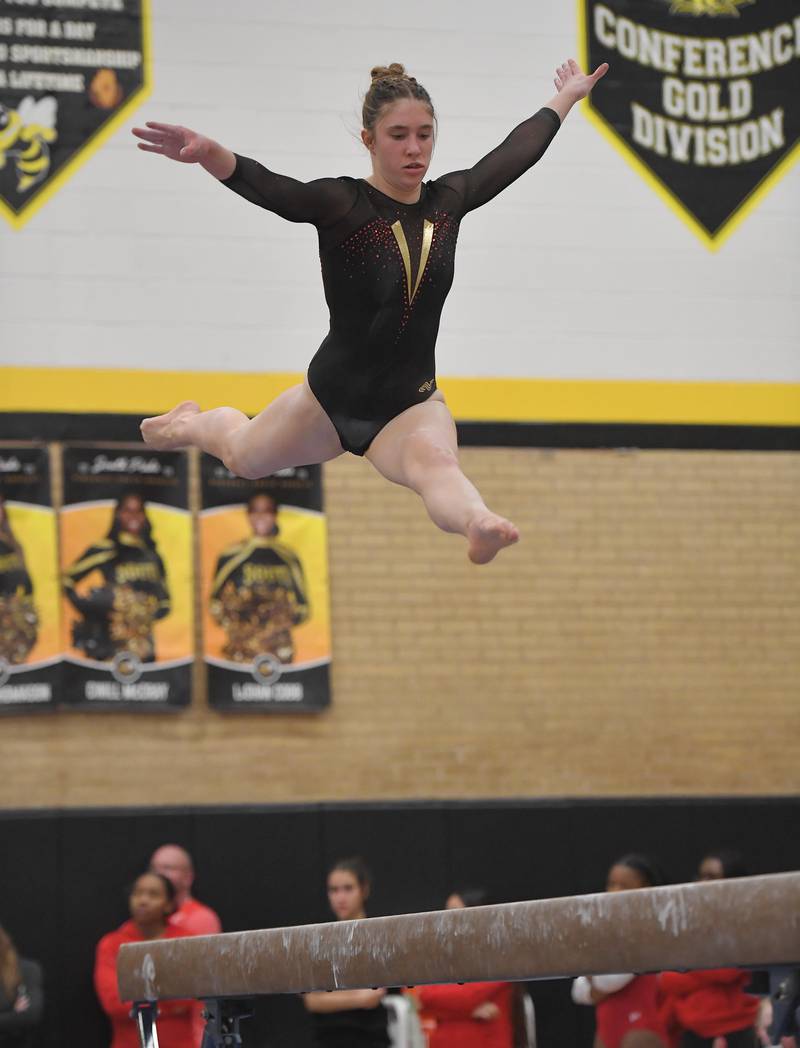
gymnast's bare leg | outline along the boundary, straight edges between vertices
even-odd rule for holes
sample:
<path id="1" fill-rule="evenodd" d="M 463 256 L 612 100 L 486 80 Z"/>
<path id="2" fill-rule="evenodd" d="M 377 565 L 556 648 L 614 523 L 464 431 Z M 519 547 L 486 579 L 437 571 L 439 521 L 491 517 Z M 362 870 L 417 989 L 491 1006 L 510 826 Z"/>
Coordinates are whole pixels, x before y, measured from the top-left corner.
<path id="1" fill-rule="evenodd" d="M 236 408 L 224 407 L 202 412 L 194 401 L 183 402 L 166 414 L 142 422 L 142 436 L 149 446 L 162 450 L 193 446 L 220 458 L 235 475 L 254 480 L 291 466 L 329 461 L 344 453 L 335 429 L 306 383 L 288 389 L 252 420 Z M 413 406 L 390 421 L 373 441 L 365 456 L 385 478 L 419 493 L 433 522 L 444 531 L 462 534 L 468 539 L 468 557 L 476 564 L 489 563 L 502 548 L 518 541 L 520 533 L 511 522 L 489 511 L 475 487 L 460 470 L 455 425 L 441 393 L 437 391 L 425 403 Z"/>
<path id="2" fill-rule="evenodd" d="M 441 394 L 438 390 L 425 402 L 411 407 L 394 418 L 383 428 L 369 447 L 366 456 L 375 468 L 390 481 L 408 487 L 420 495 L 433 522 L 444 531 L 462 534 L 468 539 L 468 557 L 476 564 L 488 563 L 503 548 L 518 541 L 520 532 L 512 523 L 489 510 L 477 490 L 460 469 L 455 424 Z"/>
<path id="3" fill-rule="evenodd" d="M 235 475 L 248 479 L 258 479 L 288 467 L 325 462 L 340 456 L 343 451 L 336 429 L 305 382 L 283 392 L 252 420 L 242 412 L 232 407 L 222 407 L 202 412 L 196 402 L 185 401 L 166 414 L 144 420 L 140 429 L 145 443 L 158 450 L 174 449 L 194 446 L 219 458 Z"/>

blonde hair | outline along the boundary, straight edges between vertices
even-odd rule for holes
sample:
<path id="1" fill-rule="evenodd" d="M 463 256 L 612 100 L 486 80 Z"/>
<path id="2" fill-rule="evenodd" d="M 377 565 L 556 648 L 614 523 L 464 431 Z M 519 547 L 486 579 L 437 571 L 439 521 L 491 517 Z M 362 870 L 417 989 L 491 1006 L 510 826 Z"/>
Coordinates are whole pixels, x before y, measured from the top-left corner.
<path id="1" fill-rule="evenodd" d="M 0 925 L 0 986 L 5 992 L 8 1001 L 13 1002 L 16 998 L 21 979 L 18 956 L 10 937 Z"/>
<path id="2" fill-rule="evenodd" d="M 372 131 L 384 107 L 402 98 L 416 99 L 422 102 L 429 108 L 432 118 L 436 120 L 433 104 L 427 90 L 412 77 L 407 74 L 404 66 L 399 63 L 392 63 L 387 66 L 374 66 L 371 71 L 371 84 L 365 96 L 362 108 L 362 121 L 364 129 Z"/>

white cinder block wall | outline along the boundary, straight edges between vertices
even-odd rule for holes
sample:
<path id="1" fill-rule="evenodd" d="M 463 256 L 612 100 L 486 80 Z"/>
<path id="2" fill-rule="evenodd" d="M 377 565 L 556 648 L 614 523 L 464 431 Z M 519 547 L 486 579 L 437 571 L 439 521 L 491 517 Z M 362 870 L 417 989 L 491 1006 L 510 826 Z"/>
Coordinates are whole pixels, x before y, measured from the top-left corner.
<path id="1" fill-rule="evenodd" d="M 494 202 L 463 221 L 455 284 L 444 314 L 438 353 L 440 375 L 797 381 L 800 377 L 797 293 L 800 276 L 800 165 L 781 181 L 717 254 L 711 254 L 578 110 L 573 112 L 542 163 Z M 313 227 L 288 224 L 220 188 L 201 170 L 137 152 L 127 127 L 118 132 L 21 231 L 0 227 L 0 365 L 96 366 L 253 371 L 303 370 L 328 328 Z M 370 171 L 358 137 L 360 101 L 372 64 L 400 61 L 428 88 L 437 106 L 441 131 L 430 177 L 474 162 L 553 95 L 552 68 L 577 50 L 577 7 L 572 0 L 499 0 L 489 5 L 453 0 L 404 0 L 404 4 L 347 0 L 153 0 L 154 91 L 127 126 L 153 119 L 186 124 L 299 179 Z"/>

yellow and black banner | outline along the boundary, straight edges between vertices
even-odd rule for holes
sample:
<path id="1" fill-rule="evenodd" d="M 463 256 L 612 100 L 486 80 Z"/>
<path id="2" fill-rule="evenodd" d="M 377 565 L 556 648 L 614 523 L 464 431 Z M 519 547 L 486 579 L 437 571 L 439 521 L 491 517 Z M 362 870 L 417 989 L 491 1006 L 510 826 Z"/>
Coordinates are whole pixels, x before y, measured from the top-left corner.
<path id="1" fill-rule="evenodd" d="M 800 150 L 800 10 L 796 0 L 579 0 L 584 58 L 590 69 L 605 61 L 612 67 L 587 102 L 587 114 L 710 249 L 716 249 L 795 160 Z"/>
<path id="2" fill-rule="evenodd" d="M 117 445 L 65 446 L 63 453 L 63 502 L 60 514 L 64 664 L 63 703 L 73 706 L 98 708 L 169 708 L 190 703 L 194 637 L 192 547 L 192 519 L 189 511 L 187 455 L 179 452 L 157 452 Z"/>
<path id="3" fill-rule="evenodd" d="M 149 91 L 149 0 L 7 0 L 0 5 L 0 211 L 13 227 L 20 227 L 116 128 Z"/>
<path id="4" fill-rule="evenodd" d="M 330 704 L 329 674 L 331 658 L 330 609 L 327 552 L 327 526 L 323 508 L 320 466 L 296 467 L 256 482 L 237 478 L 215 459 L 204 455 L 201 461 L 201 490 L 200 541 L 202 572 L 202 613 L 205 661 L 207 665 L 209 704 L 220 709 L 264 709 L 284 712 L 317 711 Z"/>
<path id="5" fill-rule="evenodd" d="M 0 445 L 0 711 L 24 712 L 53 708 L 59 694 L 61 658 L 58 587 L 58 562 L 56 521 L 51 499 L 50 460 L 47 447 Z"/>

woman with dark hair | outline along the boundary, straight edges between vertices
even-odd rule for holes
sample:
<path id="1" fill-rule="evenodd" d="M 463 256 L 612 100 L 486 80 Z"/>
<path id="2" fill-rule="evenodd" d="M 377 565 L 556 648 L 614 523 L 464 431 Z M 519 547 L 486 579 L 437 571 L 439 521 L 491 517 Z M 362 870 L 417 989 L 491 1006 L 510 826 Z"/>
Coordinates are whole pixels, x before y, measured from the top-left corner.
<path id="1" fill-rule="evenodd" d="M 305 577 L 301 562 L 293 550 L 278 540 L 277 501 L 271 494 L 256 491 L 249 497 L 246 510 L 252 535 L 227 547 L 218 558 L 211 590 L 210 613 L 227 633 L 223 654 L 233 661 L 250 663 L 265 653 L 273 654 L 283 663 L 291 663 L 295 657 L 292 629 L 308 619 L 310 610 Z"/>
<path id="2" fill-rule="evenodd" d="M 33 583 L 27 568 L 23 550 L 13 531 L 7 508 L 5 495 L 0 490 L 0 658 L 13 666 L 24 663 L 36 642 L 38 631 L 38 617 L 33 600 Z"/>
<path id="3" fill-rule="evenodd" d="M 659 1011 L 658 983 L 656 975 L 640 975 L 627 973 L 595 976 L 581 976 L 572 982 L 572 1000 L 579 1005 L 595 1005 L 596 1025 L 595 1048 L 666 1048 L 669 1042 Z M 663 883 L 663 877 L 656 863 L 647 856 L 637 853 L 629 853 L 613 863 L 608 872 L 606 890 L 610 892 L 636 890 L 653 887 Z"/>
<path id="4" fill-rule="evenodd" d="M 421 1023 L 428 1036 L 429 1048 L 514 1048 L 515 1040 L 515 985 L 507 982 L 478 982 L 466 984 L 438 985 L 418 987 L 414 992 L 419 1002 Z M 451 892 L 446 901 L 446 909 L 459 909 L 488 904 L 487 892 L 480 888 L 463 888 Z"/>
<path id="5" fill-rule="evenodd" d="M 711 1048 L 721 1037 L 727 1048 L 756 1048 L 758 1041 L 755 1027 L 760 1003 L 758 996 L 745 993 L 744 989 L 751 981 L 751 973 L 737 968 L 684 972 L 663 972 L 660 977 L 660 986 L 665 998 L 664 1016 L 675 1036 L 680 1038 L 680 1048 Z M 747 875 L 743 856 L 738 851 L 722 850 L 708 853 L 699 864 L 697 879 L 707 881 Z"/>
<path id="6" fill-rule="evenodd" d="M 329 992 L 313 992 L 305 994 L 303 998 L 306 1009 L 312 1014 L 314 1045 L 318 1048 L 386 1048 L 390 1043 L 388 1032 L 388 1015 L 381 1002 L 386 993 L 385 989 L 364 989 Z M 360 920 L 366 917 L 366 905 L 371 889 L 371 875 L 362 859 L 356 857 L 339 861 L 331 867 L 327 877 L 327 891 L 329 906 L 337 920 Z"/>
<path id="7" fill-rule="evenodd" d="M 710 852 L 702 859 L 698 869 L 697 880 L 704 881 L 742 877 L 747 876 L 749 872 L 742 854 L 735 850 L 727 849 Z"/>
<path id="8" fill-rule="evenodd" d="M 469 558 L 483 564 L 520 537 L 514 524 L 490 511 L 459 467 L 455 424 L 436 383 L 434 348 L 442 309 L 453 279 L 456 239 L 463 216 L 494 198 L 540 159 L 573 105 L 586 96 L 609 67 L 604 63 L 589 77 L 570 59 L 555 74 L 556 95 L 473 167 L 423 182 L 431 160 L 437 123 L 430 95 L 399 63 L 373 68 L 363 107 L 362 141 L 370 156 L 372 172 L 367 178 L 320 178 L 305 184 L 274 172 L 185 127 L 153 122 L 133 130 L 142 149 L 185 163 L 196 163 L 244 198 L 292 222 L 309 222 L 318 230 L 323 283 L 331 318 L 331 329 L 310 364 L 305 382 L 284 392 L 252 420 L 231 406 L 202 412 L 196 402 L 184 402 L 165 415 L 143 421 L 142 434 L 147 444 L 160 449 L 195 446 L 218 457 L 237 475 L 257 479 L 287 467 L 329 461 L 347 451 L 365 456 L 385 478 L 418 492 L 437 527 L 467 537 Z"/>
<path id="9" fill-rule="evenodd" d="M 175 908 L 175 889 L 170 881 L 162 875 L 149 871 L 138 876 L 132 885 L 128 900 L 130 918 L 116 930 L 105 935 L 99 942 L 96 951 L 94 983 L 98 998 L 111 1023 L 112 1037 L 110 1048 L 139 1048 L 139 1039 L 135 1023 L 131 1016 L 132 1002 L 120 1001 L 117 984 L 116 967 L 117 955 L 122 944 L 169 938 L 185 937 L 186 933 L 170 923 L 170 917 Z M 158 1037 L 161 1048 L 195 1048 L 193 1029 L 194 1002 L 186 1000 L 159 1001 Z"/>
<path id="10" fill-rule="evenodd" d="M 42 971 L 38 963 L 19 957 L 9 934 L 0 925 L 0 1048 L 28 1048 L 33 1042 L 34 1031 L 41 1022 L 43 1011 Z"/>
<path id="11" fill-rule="evenodd" d="M 64 593 L 83 618 L 73 625 L 73 644 L 90 658 L 106 662 L 123 651 L 143 662 L 155 662 L 154 623 L 168 614 L 171 606 L 164 564 L 156 548 L 143 497 L 130 491 L 117 500 L 110 528 L 105 538 L 89 546 L 63 576 Z M 78 590 L 78 583 L 97 572 L 103 583 L 85 592 Z"/>

